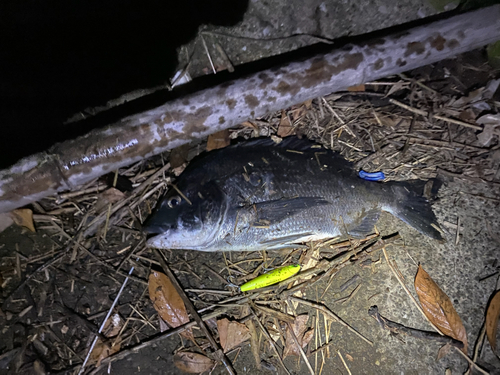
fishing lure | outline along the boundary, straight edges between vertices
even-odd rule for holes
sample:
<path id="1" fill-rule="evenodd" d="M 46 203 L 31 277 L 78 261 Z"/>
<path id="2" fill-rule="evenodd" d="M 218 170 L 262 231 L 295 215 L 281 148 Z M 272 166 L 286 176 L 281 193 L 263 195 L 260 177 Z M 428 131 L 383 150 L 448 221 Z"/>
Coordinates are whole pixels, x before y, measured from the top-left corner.
<path id="1" fill-rule="evenodd" d="M 278 268 L 268 273 L 263 274 L 247 282 L 240 287 L 240 290 L 243 292 L 261 288 L 278 283 L 291 277 L 300 271 L 301 265 L 291 265 Z"/>
<path id="2" fill-rule="evenodd" d="M 385 176 L 383 172 L 371 172 L 373 173 L 362 171 L 364 170 L 360 170 L 359 173 L 359 177 L 365 180 L 372 181 L 380 181 L 385 179 Z"/>

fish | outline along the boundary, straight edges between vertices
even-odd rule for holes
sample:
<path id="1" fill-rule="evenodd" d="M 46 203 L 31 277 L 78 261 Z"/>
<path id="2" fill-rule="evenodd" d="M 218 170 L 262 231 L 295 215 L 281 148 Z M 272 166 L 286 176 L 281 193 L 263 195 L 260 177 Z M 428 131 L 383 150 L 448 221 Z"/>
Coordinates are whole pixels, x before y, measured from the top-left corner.
<path id="1" fill-rule="evenodd" d="M 202 153 L 191 162 L 157 205 L 156 209 L 145 222 L 144 231 L 149 235 L 147 246 L 163 249 L 179 249 L 205 251 L 246 251 L 275 250 L 299 246 L 307 242 L 338 237 L 363 238 L 372 233 L 382 211 L 388 212 L 426 236 L 442 241 L 443 236 L 430 202 L 421 193 L 426 182 L 421 180 L 379 182 L 366 180 L 359 177 L 352 164 L 340 155 L 309 140 L 291 136 L 276 144 L 270 137 L 239 142 L 222 149 Z"/>

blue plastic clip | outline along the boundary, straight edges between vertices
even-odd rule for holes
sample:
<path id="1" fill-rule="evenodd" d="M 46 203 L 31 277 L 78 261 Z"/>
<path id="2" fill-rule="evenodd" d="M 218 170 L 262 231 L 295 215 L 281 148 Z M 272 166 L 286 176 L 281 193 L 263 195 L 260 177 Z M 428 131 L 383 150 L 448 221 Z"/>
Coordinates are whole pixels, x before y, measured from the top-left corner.
<path id="1" fill-rule="evenodd" d="M 359 177 L 366 180 L 371 181 L 380 181 L 385 179 L 385 176 L 383 172 L 375 172 L 371 173 L 360 170 L 359 173 Z"/>

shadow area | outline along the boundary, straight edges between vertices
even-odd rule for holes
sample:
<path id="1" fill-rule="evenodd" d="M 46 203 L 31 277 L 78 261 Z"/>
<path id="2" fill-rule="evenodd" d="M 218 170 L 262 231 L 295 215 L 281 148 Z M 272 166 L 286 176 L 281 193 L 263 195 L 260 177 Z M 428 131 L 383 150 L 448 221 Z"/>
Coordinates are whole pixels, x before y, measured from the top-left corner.
<path id="1" fill-rule="evenodd" d="M 108 101 L 134 90 L 162 84 L 172 77 L 177 64 L 177 49 L 194 38 L 200 25 L 207 24 L 230 26 L 239 22 L 247 8 L 248 0 L 206 0 L 154 1 L 136 2 L 119 0 L 95 1 L 50 1 L 32 2 L 7 0 L 0 4 L 0 39 L 2 62 L 0 86 L 0 169 L 12 164 L 20 158 L 46 149 L 54 143 L 72 137 L 71 125 L 61 125 L 67 118 L 85 108 L 104 104 Z"/>

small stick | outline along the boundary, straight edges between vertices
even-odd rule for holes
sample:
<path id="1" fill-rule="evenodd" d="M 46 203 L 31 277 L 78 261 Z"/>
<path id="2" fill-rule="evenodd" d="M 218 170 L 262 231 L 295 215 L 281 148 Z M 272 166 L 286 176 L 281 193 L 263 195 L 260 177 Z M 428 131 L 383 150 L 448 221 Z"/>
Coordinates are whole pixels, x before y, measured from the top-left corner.
<path id="1" fill-rule="evenodd" d="M 207 45 L 203 36 L 203 34 L 200 35 L 200 36 L 206 53 L 212 69 L 214 74 L 218 73 L 217 72 L 215 68 L 210 54 L 208 49 Z"/>
<path id="2" fill-rule="evenodd" d="M 432 331 L 425 331 L 407 327 L 401 324 L 391 321 L 384 317 L 379 314 L 377 306 L 373 306 L 368 310 L 368 314 L 378 322 L 382 329 L 388 330 L 394 334 L 401 334 L 411 336 L 417 338 L 426 339 L 436 341 L 442 343 L 446 343 L 456 347 L 462 349 L 464 346 L 463 342 L 448 336 L 444 336 Z"/>
<path id="3" fill-rule="evenodd" d="M 309 356 L 317 354 L 319 352 L 321 352 L 326 349 L 330 347 L 334 344 L 334 341 L 333 341 L 326 343 L 323 345 L 314 350 L 310 353 L 307 355 Z"/>
<path id="4" fill-rule="evenodd" d="M 351 375 L 351 372 L 348 366 L 347 365 L 347 364 L 343 358 L 342 353 L 341 355 L 340 350 L 337 350 L 337 354 L 338 354 L 348 373 L 350 375 Z"/>
<path id="5" fill-rule="evenodd" d="M 296 319 L 292 316 L 279 311 L 264 306 L 256 305 L 256 308 L 266 314 L 274 317 L 289 324 L 289 323 L 293 323 Z"/>
<path id="6" fill-rule="evenodd" d="M 362 284 L 361 283 L 356 286 L 356 287 L 347 298 L 347 299 L 342 302 L 342 304 L 346 304 L 347 303 L 351 300 L 352 300 L 359 290 L 361 288 Z"/>
<path id="7" fill-rule="evenodd" d="M 437 115 L 433 115 L 432 117 L 438 120 L 439 120 L 452 123 L 458 125 L 474 129 L 475 130 L 483 130 L 483 128 L 479 126 L 471 124 L 461 121 L 442 116 Z M 429 112 L 415 108 L 402 103 L 394 99 L 389 99 L 390 103 L 405 109 L 409 111 L 423 116 L 427 117 Z"/>
<path id="8" fill-rule="evenodd" d="M 301 355 L 305 361 L 308 368 L 311 374 L 311 375 L 315 375 L 314 371 L 303 349 L 299 343 L 299 342 L 294 332 L 291 324 L 289 323 L 287 323 L 290 334 L 293 340 L 297 346 L 301 354 Z"/>
<path id="9" fill-rule="evenodd" d="M 306 300 L 293 296 L 289 298 L 298 302 L 314 308 L 320 311 L 331 319 L 339 323 L 352 332 L 369 344 L 373 347 L 373 342 L 372 342 L 366 338 L 350 326 L 339 317 L 328 309 L 326 306 Z"/>
<path id="10" fill-rule="evenodd" d="M 407 77 L 405 74 L 402 73 L 397 75 L 404 80 L 409 81 L 416 84 L 424 89 L 425 89 L 431 92 L 436 95 L 439 95 L 439 93 L 435 90 L 429 87 L 418 80 L 411 78 Z"/>
<path id="11" fill-rule="evenodd" d="M 255 313 L 251 307 L 250 310 L 254 318 L 257 322 L 262 331 L 266 337 L 269 341 L 275 352 L 281 365 L 284 369 L 287 374 L 291 375 L 287 368 L 286 367 L 279 353 L 275 343 L 274 342 L 274 341 L 270 336 L 267 330 L 262 324 Z"/>
<path id="12" fill-rule="evenodd" d="M 180 196 L 190 205 L 192 205 L 192 203 L 182 192 L 175 184 L 170 185 L 175 189 Z"/>
<path id="13" fill-rule="evenodd" d="M 196 321 L 203 332 L 209 341 L 211 346 L 215 350 L 215 354 L 218 360 L 220 360 L 225 366 L 229 374 L 236 375 L 231 363 L 223 351 L 222 351 L 198 313 L 196 309 L 193 305 L 191 301 L 186 295 L 184 291 L 173 273 L 168 266 L 158 249 L 152 249 L 155 255 L 160 263 L 163 270 L 170 279 L 176 290 L 181 297 L 187 309 Z"/>

